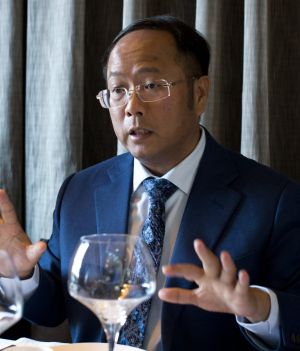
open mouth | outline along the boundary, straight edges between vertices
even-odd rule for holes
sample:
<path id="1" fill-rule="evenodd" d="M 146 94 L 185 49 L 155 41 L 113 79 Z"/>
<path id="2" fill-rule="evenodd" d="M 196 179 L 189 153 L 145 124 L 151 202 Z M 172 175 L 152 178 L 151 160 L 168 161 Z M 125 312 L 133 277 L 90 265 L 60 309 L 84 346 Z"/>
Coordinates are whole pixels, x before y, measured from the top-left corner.
<path id="1" fill-rule="evenodd" d="M 133 128 L 129 130 L 129 135 L 135 137 L 143 137 L 151 134 L 152 132 L 149 130 L 141 128 Z"/>

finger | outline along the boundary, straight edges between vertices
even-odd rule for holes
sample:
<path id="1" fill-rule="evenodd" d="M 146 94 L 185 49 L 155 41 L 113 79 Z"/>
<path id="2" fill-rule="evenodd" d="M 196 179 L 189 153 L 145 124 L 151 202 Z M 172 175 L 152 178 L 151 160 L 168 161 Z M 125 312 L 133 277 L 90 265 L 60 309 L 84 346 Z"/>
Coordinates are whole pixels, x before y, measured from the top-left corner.
<path id="1" fill-rule="evenodd" d="M 160 290 L 159 289 L 158 295 L 160 299 L 167 302 L 181 304 L 195 304 L 196 298 L 196 297 L 193 291 L 179 288 L 164 288 Z"/>
<path id="2" fill-rule="evenodd" d="M 2 189 L 0 189 L 0 214 L 2 219 L 2 223 L 13 224 L 17 223 L 17 218 L 15 210 L 13 205 L 5 191 Z"/>
<path id="3" fill-rule="evenodd" d="M 202 277 L 204 273 L 203 274 L 203 269 L 191 264 L 173 264 L 175 265 L 171 265 L 163 266 L 162 269 L 163 273 L 168 276 L 176 277 L 180 277 L 185 279 L 189 281 L 193 281 L 198 282 Z"/>
<path id="4" fill-rule="evenodd" d="M 246 294 L 248 291 L 250 282 L 250 278 L 248 272 L 244 270 L 240 270 L 238 274 L 238 280 L 235 288 L 237 293 L 240 294 Z"/>
<path id="5" fill-rule="evenodd" d="M 221 275 L 220 277 L 221 281 L 225 283 L 226 284 L 235 284 L 237 280 L 237 270 L 234 262 L 230 254 L 229 253 L 224 251 L 225 252 L 222 252 L 220 256 L 222 267 Z"/>
<path id="6" fill-rule="evenodd" d="M 221 270 L 221 266 L 218 258 L 214 255 L 212 251 L 208 249 L 202 240 L 198 239 L 194 241 L 194 248 L 198 256 L 202 262 L 203 268 L 205 273 L 208 277 L 213 278 L 219 277 Z"/>

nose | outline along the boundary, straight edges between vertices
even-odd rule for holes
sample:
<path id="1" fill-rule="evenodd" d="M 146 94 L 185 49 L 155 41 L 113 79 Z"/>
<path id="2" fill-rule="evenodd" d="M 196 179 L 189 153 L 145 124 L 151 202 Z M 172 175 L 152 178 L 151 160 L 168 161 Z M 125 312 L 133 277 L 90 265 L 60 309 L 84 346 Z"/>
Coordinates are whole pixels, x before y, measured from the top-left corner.
<path id="1" fill-rule="evenodd" d="M 125 113 L 127 117 L 136 116 L 143 116 L 145 112 L 144 108 L 144 104 L 140 99 L 137 92 L 135 90 L 131 90 L 129 93 L 128 100 L 127 104 L 125 108 Z"/>

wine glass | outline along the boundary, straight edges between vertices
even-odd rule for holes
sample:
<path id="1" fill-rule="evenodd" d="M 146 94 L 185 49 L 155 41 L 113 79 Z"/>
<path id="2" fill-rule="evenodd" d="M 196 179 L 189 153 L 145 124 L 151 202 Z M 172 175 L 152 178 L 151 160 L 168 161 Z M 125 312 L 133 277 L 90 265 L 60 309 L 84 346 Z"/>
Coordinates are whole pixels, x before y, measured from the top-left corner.
<path id="1" fill-rule="evenodd" d="M 0 335 L 14 324 L 21 318 L 23 309 L 23 298 L 21 290 L 21 286 L 20 281 L 18 277 L 12 260 L 6 251 L 0 250 Z"/>
<path id="2" fill-rule="evenodd" d="M 98 317 L 105 331 L 109 347 L 109 351 L 113 351 L 118 338 L 120 329 L 124 324 L 129 314 L 135 307 L 151 297 L 154 293 L 156 288 L 156 276 L 153 261 L 150 255 L 149 250 L 140 237 L 134 235 L 122 234 L 94 234 L 81 237 L 72 261 L 69 276 L 68 286 L 71 296 L 78 300 L 87 307 Z"/>

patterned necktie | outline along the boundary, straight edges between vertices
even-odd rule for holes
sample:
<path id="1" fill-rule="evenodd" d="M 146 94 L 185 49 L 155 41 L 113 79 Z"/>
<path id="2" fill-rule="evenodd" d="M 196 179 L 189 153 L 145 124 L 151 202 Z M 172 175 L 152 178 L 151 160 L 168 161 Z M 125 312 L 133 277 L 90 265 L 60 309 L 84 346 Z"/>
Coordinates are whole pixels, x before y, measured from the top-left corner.
<path id="1" fill-rule="evenodd" d="M 149 204 L 148 215 L 145 221 L 142 231 L 141 236 L 148 246 L 151 255 L 153 259 L 155 268 L 157 273 L 159 267 L 161 258 L 165 231 L 165 203 L 170 196 L 176 191 L 177 187 L 166 179 L 162 178 L 155 178 L 151 177 L 144 180 L 143 183 L 145 190 L 149 198 Z M 151 298 L 135 308 L 128 317 L 121 333 L 120 342 L 123 344 L 134 346 L 140 348 L 142 347 L 147 320 L 151 304 Z"/>

